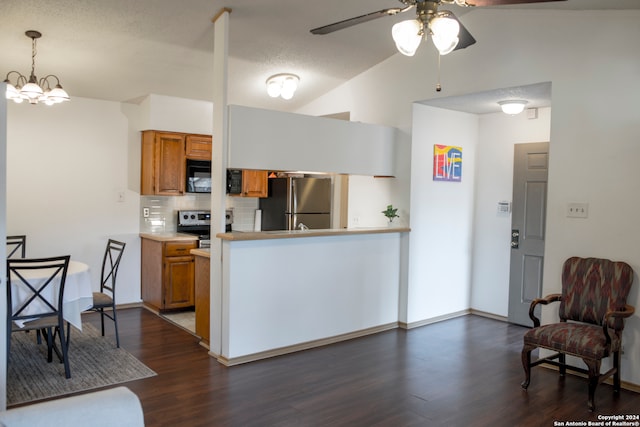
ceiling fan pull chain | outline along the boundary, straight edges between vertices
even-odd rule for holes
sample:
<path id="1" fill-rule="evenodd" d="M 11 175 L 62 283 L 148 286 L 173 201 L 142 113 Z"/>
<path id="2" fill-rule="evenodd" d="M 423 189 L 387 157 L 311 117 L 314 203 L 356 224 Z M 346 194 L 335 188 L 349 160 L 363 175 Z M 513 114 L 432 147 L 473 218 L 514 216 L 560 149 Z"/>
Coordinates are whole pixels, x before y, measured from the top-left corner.
<path id="1" fill-rule="evenodd" d="M 439 92 L 441 91 L 440 77 L 441 63 L 441 56 L 439 52 L 438 53 L 438 69 L 437 80 L 436 91 Z"/>

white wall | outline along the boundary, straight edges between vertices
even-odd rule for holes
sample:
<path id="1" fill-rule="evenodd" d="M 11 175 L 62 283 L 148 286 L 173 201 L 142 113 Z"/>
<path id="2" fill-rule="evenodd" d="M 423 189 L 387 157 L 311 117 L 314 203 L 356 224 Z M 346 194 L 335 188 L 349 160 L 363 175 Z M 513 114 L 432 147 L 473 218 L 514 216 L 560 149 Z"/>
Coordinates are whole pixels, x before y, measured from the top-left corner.
<path id="1" fill-rule="evenodd" d="M 470 305 L 470 290 L 473 212 L 476 162 L 475 158 L 478 141 L 478 116 L 470 114 L 450 111 L 416 104 L 414 108 L 414 123 L 412 148 L 411 205 L 411 222 L 408 301 L 408 324 L 434 317 L 438 317 L 466 310 Z M 433 181 L 433 166 L 434 144 L 462 146 L 462 182 Z"/>
<path id="2" fill-rule="evenodd" d="M 253 169 L 286 170 L 376 175 L 394 175 L 394 150 L 396 130 L 392 128 L 363 123 L 349 122 L 343 120 L 252 108 L 232 105 L 229 109 L 229 167 Z"/>
<path id="3" fill-rule="evenodd" d="M 550 137 L 550 108 L 540 108 L 537 119 L 527 119 L 525 114 L 510 116 L 500 113 L 487 114 L 479 116 L 479 134 L 476 158 L 476 188 L 474 212 L 472 274 L 471 285 L 471 308 L 505 317 L 508 313 L 508 307 L 511 215 L 498 213 L 497 208 L 498 201 L 512 201 L 512 189 L 514 144 L 532 142 L 548 142 Z"/>
<path id="4" fill-rule="evenodd" d="M 119 303 L 140 301 L 140 281 L 138 225 L 139 194 L 128 189 L 128 124 L 119 103 L 76 98 L 70 102 L 54 106 L 15 104 L 8 104 L 7 171 L 7 233 L 27 235 L 27 257 L 33 257 L 69 254 L 75 259 L 90 264 L 94 290 L 99 288 L 101 262 L 107 239 L 113 238 L 127 242 L 119 273 L 117 299 Z M 122 194 L 124 201 L 119 201 Z"/>
<path id="5" fill-rule="evenodd" d="M 2 178 L 0 181 L 0 239 L 5 240 L 6 236 L 6 173 L 6 120 L 7 116 L 6 112 L 7 102 L 5 97 L 0 97 L 0 175 Z M 0 390 L 6 390 L 6 338 L 5 340 L 6 333 L 2 333 L 0 340 Z M 6 325 L 7 315 L 6 292 L 0 292 L 0 331 L 6 331 Z M 6 409 L 6 392 L 0 393 L 0 411 Z M 0 284 L 6 276 L 6 265 L 3 261 L 0 266 Z M 0 259 L 6 259 L 6 245 L 0 246 Z M 0 83 L 0 93 L 5 93 L 6 87 L 5 83 Z"/>
<path id="6" fill-rule="evenodd" d="M 550 141 L 550 159 L 547 231 L 543 293 L 557 292 L 562 262 L 571 255 L 591 255 L 627 261 L 640 273 L 640 222 L 636 219 L 640 206 L 637 184 L 640 180 L 640 169 L 635 166 L 640 155 L 637 137 L 640 132 L 640 111 L 636 105 L 640 95 L 638 76 L 640 65 L 636 42 L 640 37 L 640 11 L 563 11 L 488 9 L 479 8 L 465 15 L 462 20 L 478 41 L 475 45 L 442 58 L 442 92 L 436 93 L 434 89 L 437 79 L 437 57 L 432 46 L 426 42 L 411 59 L 397 54 L 299 111 L 308 114 L 328 114 L 339 111 L 350 111 L 352 119 L 392 126 L 410 132 L 411 105 L 415 101 L 549 81 L 553 86 Z M 622 378 L 640 385 L 640 360 L 627 356 L 640 354 L 640 314 L 635 314 L 627 323 L 624 335 L 627 350 L 623 359 Z M 566 204 L 571 201 L 589 202 L 589 218 L 585 220 L 568 219 L 565 215 Z M 467 209 L 469 200 L 450 200 L 449 195 L 429 194 L 427 201 L 411 198 L 411 204 L 422 203 L 438 206 L 446 202 Z M 428 273 L 410 276 L 409 291 L 427 294 L 431 284 Z M 473 280 L 485 284 L 494 276 L 503 277 L 506 272 L 496 264 L 497 271 L 476 272 Z M 476 237 L 474 253 L 489 252 L 496 243 Z M 411 206 L 411 245 L 419 244 L 416 228 L 424 226 L 413 217 L 415 209 Z M 628 302 L 640 308 L 639 285 L 637 279 Z M 493 308 L 476 293 L 474 301 L 488 310 Z M 419 312 L 426 318 L 436 316 L 439 310 L 426 309 Z M 393 82 L 393 90 L 380 90 L 381 82 Z M 410 254 L 410 263 L 423 262 L 413 250 Z M 467 252 L 460 261 L 464 265 L 471 262 Z M 464 307 L 466 295 L 461 292 L 459 305 Z M 412 193 L 420 184 L 412 182 Z M 412 163 L 412 175 L 417 165 L 415 159 Z M 432 239 L 436 236 L 426 235 L 420 239 Z"/>

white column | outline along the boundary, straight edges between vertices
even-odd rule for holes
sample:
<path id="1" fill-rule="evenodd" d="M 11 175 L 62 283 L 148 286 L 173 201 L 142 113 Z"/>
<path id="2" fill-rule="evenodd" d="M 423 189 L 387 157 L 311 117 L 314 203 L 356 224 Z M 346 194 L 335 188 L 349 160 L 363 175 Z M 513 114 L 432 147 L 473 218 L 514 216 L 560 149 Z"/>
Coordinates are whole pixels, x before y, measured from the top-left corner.
<path id="1" fill-rule="evenodd" d="M 212 215 L 211 228 L 210 289 L 210 353 L 215 356 L 221 354 L 223 337 L 222 298 L 222 270 L 221 259 L 222 243 L 220 239 L 215 238 L 215 234 L 225 231 L 226 186 L 226 174 L 228 154 L 227 101 L 228 51 L 229 14 L 232 10 L 223 7 L 213 19 L 214 27 L 214 63 L 213 74 L 214 88 L 212 170 L 212 183 L 211 206 Z"/>

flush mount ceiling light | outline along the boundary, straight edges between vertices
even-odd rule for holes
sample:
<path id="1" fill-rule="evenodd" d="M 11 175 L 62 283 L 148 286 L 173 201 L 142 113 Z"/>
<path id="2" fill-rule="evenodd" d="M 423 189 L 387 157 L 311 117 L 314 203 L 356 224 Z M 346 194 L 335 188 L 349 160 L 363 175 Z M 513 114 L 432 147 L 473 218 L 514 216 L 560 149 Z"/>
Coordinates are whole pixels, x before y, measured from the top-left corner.
<path id="1" fill-rule="evenodd" d="M 514 115 L 520 114 L 524 109 L 528 101 L 522 100 L 507 100 L 498 102 L 502 110 L 505 114 Z"/>
<path id="2" fill-rule="evenodd" d="M 51 105 L 70 100 L 69 96 L 60 84 L 59 78 L 51 74 L 38 80 L 35 73 L 36 40 L 42 36 L 40 32 L 33 30 L 25 31 L 26 36 L 32 39 L 32 58 L 31 73 L 28 79 L 22 74 L 17 71 L 10 71 L 6 76 L 4 81 L 7 85 L 6 98 L 12 100 L 18 104 L 26 100 L 31 104 L 36 104 L 43 101 L 46 105 Z M 12 74 L 17 74 L 15 84 L 11 83 L 10 78 Z M 55 79 L 55 86 L 52 88 L 52 79 Z"/>
<path id="3" fill-rule="evenodd" d="M 269 77 L 266 82 L 268 96 L 275 98 L 280 97 L 286 100 L 292 99 L 297 88 L 300 79 L 297 75 L 286 73 L 281 73 Z"/>

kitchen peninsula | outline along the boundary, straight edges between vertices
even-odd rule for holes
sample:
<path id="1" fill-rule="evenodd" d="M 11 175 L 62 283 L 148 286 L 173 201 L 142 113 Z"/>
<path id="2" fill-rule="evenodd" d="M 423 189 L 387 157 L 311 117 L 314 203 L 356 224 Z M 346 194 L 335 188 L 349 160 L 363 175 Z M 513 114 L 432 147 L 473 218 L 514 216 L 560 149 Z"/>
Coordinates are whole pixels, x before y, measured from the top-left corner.
<path id="1" fill-rule="evenodd" d="M 300 350 L 391 329 L 398 326 L 398 311 L 401 289 L 401 253 L 408 245 L 409 228 L 374 228 L 218 233 L 216 237 L 222 246 L 221 281 L 212 280 L 212 320 L 211 339 L 220 342 L 219 346 L 212 346 L 212 352 L 221 363 L 229 366 Z M 213 352 L 214 348 L 220 348 L 219 355 Z"/>

